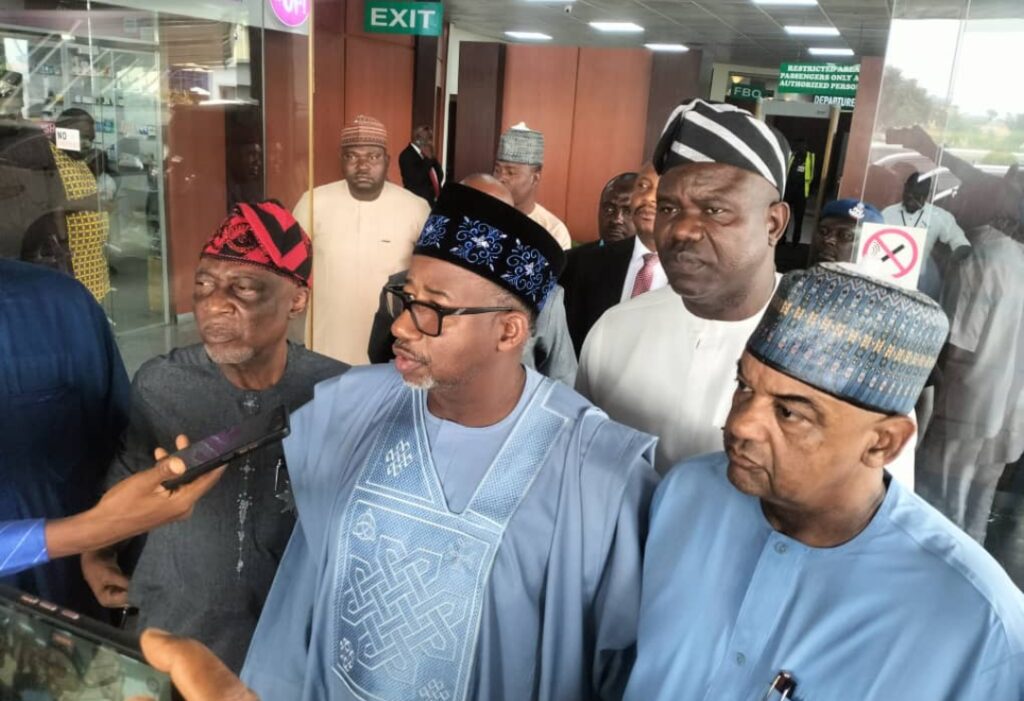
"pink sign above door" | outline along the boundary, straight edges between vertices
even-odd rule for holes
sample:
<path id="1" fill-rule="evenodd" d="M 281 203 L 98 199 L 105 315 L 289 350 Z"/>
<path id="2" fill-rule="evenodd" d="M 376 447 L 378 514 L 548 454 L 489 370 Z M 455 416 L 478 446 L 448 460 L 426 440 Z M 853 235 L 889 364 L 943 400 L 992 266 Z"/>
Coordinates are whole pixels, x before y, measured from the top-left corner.
<path id="1" fill-rule="evenodd" d="M 269 3 L 276 17 L 285 25 L 291 27 L 296 27 L 302 25 L 309 17 L 311 0 L 268 0 Z"/>

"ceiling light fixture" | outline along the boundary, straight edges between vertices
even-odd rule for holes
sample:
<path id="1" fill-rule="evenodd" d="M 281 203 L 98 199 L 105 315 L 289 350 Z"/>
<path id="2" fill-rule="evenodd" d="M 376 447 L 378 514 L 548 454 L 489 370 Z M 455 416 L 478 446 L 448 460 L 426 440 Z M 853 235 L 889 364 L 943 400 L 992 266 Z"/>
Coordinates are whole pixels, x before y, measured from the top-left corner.
<path id="1" fill-rule="evenodd" d="M 820 56 L 854 56 L 854 50 L 847 48 L 838 48 L 815 47 L 807 49 L 811 55 Z"/>
<path id="2" fill-rule="evenodd" d="M 829 26 L 805 26 L 785 25 L 784 30 L 789 34 L 795 36 L 839 36 L 840 32 L 837 28 Z"/>
<path id="3" fill-rule="evenodd" d="M 643 27 L 632 22 L 590 22 L 589 25 L 596 30 L 604 32 L 633 33 L 637 33 L 645 31 Z"/>
<path id="4" fill-rule="evenodd" d="M 505 35 L 511 38 L 522 40 L 545 41 L 553 39 L 550 35 L 537 32 L 523 31 L 506 31 Z"/>
<path id="5" fill-rule="evenodd" d="M 644 45 L 648 50 L 659 52 L 675 52 L 680 53 L 689 51 L 688 47 L 682 44 L 674 43 L 648 43 Z"/>

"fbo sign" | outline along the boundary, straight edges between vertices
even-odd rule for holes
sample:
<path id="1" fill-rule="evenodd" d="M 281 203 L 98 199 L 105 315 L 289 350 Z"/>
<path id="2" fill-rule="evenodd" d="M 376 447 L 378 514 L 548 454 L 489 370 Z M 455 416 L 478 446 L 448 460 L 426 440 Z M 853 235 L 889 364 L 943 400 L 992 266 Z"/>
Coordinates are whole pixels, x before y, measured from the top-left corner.
<path id="1" fill-rule="evenodd" d="M 364 30 L 369 33 L 400 34 L 428 36 L 440 36 L 442 32 L 443 3 L 438 2 L 402 2 L 375 0 L 365 0 Z"/>
<path id="2" fill-rule="evenodd" d="M 269 0 L 272 9 L 276 17 L 285 25 L 289 27 L 296 27 L 301 25 L 308 19 L 310 11 L 310 3 L 314 0 Z"/>

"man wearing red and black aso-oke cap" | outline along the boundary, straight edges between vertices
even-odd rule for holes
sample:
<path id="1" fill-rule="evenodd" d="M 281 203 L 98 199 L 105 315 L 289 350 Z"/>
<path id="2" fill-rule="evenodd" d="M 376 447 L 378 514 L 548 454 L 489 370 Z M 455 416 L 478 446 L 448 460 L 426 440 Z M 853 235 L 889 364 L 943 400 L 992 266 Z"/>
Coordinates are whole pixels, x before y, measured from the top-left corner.
<path id="1" fill-rule="evenodd" d="M 202 343 L 175 349 L 142 365 L 132 385 L 130 425 L 107 476 L 108 486 L 151 464 L 154 447 L 173 445 L 176 434 L 201 439 L 282 404 L 293 411 L 311 399 L 316 382 L 344 373 L 348 366 L 287 341 L 288 321 L 304 312 L 310 293 L 312 263 L 310 239 L 289 212 L 275 201 L 237 204 L 202 250 L 195 275 L 193 305 Z M 248 643 L 294 523 L 294 509 L 281 446 L 279 442 L 261 449 L 231 465 L 218 485 L 196 509 L 191 520 L 155 531 L 146 538 L 129 583 L 111 552 L 83 555 L 83 568 L 94 593 L 107 607 L 138 606 L 137 627 L 153 626 L 203 641 L 235 670 L 240 669 Z"/>
<path id="2" fill-rule="evenodd" d="M 471 187 L 446 185 L 415 245 L 405 285 L 387 290 L 399 312 L 392 326 L 396 363 L 355 368 L 342 377 L 317 385 L 314 400 L 292 416 L 292 434 L 284 442 L 299 513 L 298 523 L 250 648 L 242 678 L 262 698 L 295 701 L 352 701 L 359 699 L 544 700 L 619 698 L 630 666 L 638 614 L 639 569 L 649 501 L 655 482 L 652 438 L 613 422 L 565 385 L 523 368 L 521 358 L 533 316 L 542 308 L 564 265 L 564 253 L 548 231 L 515 208 Z"/>

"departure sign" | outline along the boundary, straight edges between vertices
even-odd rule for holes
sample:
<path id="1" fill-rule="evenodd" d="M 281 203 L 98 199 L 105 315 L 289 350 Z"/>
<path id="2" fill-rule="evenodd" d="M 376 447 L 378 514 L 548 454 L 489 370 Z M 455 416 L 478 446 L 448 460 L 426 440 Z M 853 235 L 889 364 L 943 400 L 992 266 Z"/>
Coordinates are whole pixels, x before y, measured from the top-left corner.
<path id="1" fill-rule="evenodd" d="M 402 2 L 378 0 L 365 0 L 364 30 L 369 33 L 398 34 L 429 36 L 440 36 L 442 32 L 443 4 L 439 2 Z"/>

